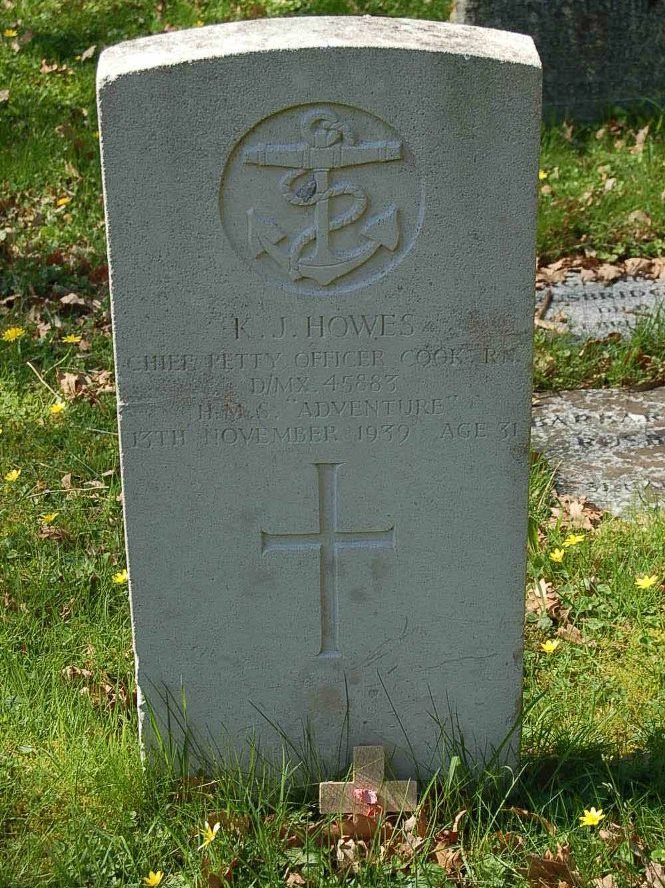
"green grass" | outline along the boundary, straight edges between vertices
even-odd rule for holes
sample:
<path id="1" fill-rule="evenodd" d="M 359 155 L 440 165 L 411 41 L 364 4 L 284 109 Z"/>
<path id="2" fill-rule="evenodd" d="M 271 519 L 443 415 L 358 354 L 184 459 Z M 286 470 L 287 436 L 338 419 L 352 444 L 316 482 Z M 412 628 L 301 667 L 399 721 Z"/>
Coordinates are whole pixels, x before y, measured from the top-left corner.
<path id="1" fill-rule="evenodd" d="M 404 886 L 457 884 L 430 858 L 434 838 L 465 807 L 457 853 L 466 886 L 522 886 L 528 857 L 568 842 L 583 884 L 612 871 L 619 887 L 642 884 L 645 865 L 665 852 L 665 702 L 662 659 L 665 636 L 662 587 L 636 588 L 637 574 L 665 575 L 665 517 L 646 512 L 629 521 L 606 518 L 556 564 L 549 557 L 571 530 L 551 521 L 551 472 L 540 459 L 532 467 L 529 583 L 550 582 L 567 616 L 530 613 L 526 626 L 524 756 L 519 773 L 469 775 L 457 758 L 425 795 L 423 843 L 412 858 L 405 852 L 382 861 L 377 837 L 357 873 L 342 871 L 314 807 L 315 789 L 300 770 L 289 776 L 225 771 L 205 786 L 184 785 L 165 769 L 142 769 L 138 750 L 127 586 L 112 579 L 124 566 L 114 395 L 101 390 L 97 371 L 112 369 L 94 99 L 94 66 L 100 46 L 163 29 L 267 14 L 378 13 L 446 18 L 447 3 L 423 0 L 235 3 L 140 0 L 15 0 L 0 10 L 0 40 L 0 90 L 9 89 L 9 100 L 0 104 L 0 300 L 0 330 L 17 323 L 29 332 L 15 342 L 0 345 L 0 888 L 138 886 L 150 869 L 166 871 L 168 886 L 223 885 L 203 873 L 231 870 L 230 885 L 283 886 L 295 871 L 310 885 Z M 663 252 L 665 141 L 661 117 L 651 118 L 641 153 L 631 149 L 646 121 L 622 117 L 604 128 L 549 127 L 543 141 L 539 251 L 546 261 L 586 249 L 604 260 Z M 538 389 L 663 383 L 665 350 L 662 320 L 643 323 L 629 340 L 588 343 L 537 330 L 535 376 Z M 579 814 L 594 804 L 618 827 L 616 848 L 595 829 L 579 826 Z M 59 416 L 50 414 L 63 373 L 78 374 L 82 391 Z M 197 851 L 203 821 L 221 816 L 225 826 L 207 851 Z M 569 631 L 552 655 L 540 648 L 562 628 Z M 63 306 L 59 299 L 74 291 L 86 304 Z M 62 342 L 66 334 L 81 335 L 90 348 Z M 515 810 L 522 807 L 547 819 L 551 826 Z M 41 73 L 42 59 L 64 70 Z M 8 471 L 21 468 L 16 481 L 1 481 Z M 78 59 L 93 43 L 97 48 L 92 59 Z"/>
<path id="2" fill-rule="evenodd" d="M 648 388 L 665 384 L 665 316 L 660 312 L 651 317 L 640 321 L 629 338 L 622 338 L 616 334 L 600 339 L 583 341 L 569 334 L 559 334 L 537 329 L 535 335 L 534 381 L 535 388 L 542 391 L 581 388 L 597 388 L 626 386 Z"/>
<path id="3" fill-rule="evenodd" d="M 425 841 L 416 860 L 380 862 L 378 850 L 355 876 L 339 872 L 329 844 L 317 845 L 323 826 L 315 826 L 314 791 L 297 772 L 281 786 L 276 775 L 221 773 L 215 783 L 187 788 L 167 772 L 140 769 L 134 708 L 130 627 L 125 585 L 112 578 L 124 566 L 113 394 L 101 394 L 94 403 L 75 399 L 60 416 L 49 414 L 59 371 L 84 374 L 111 363 L 108 334 L 93 332 L 105 323 L 102 308 L 47 334 L 41 343 L 27 337 L 0 346 L 0 470 L 22 469 L 16 482 L 2 482 L 0 505 L 3 571 L 0 623 L 0 885 L 15 888 L 35 886 L 137 885 L 150 868 L 169 872 L 172 885 L 196 885 L 206 858 L 217 872 L 234 862 L 234 885 L 282 886 L 288 869 L 307 875 L 309 885 L 416 885 L 446 885 L 445 874 L 426 858 L 436 832 L 450 825 L 458 809 L 467 808 L 462 843 L 467 885 L 518 885 L 527 856 L 569 840 L 578 869 L 587 880 L 609 871 L 637 874 L 626 837 L 636 831 L 648 855 L 662 847 L 665 816 L 665 742 L 663 736 L 662 648 L 665 641 L 661 586 L 637 589 L 635 575 L 665 572 L 665 518 L 647 514 L 634 523 L 607 518 L 556 565 L 548 555 L 570 532 L 564 526 L 550 526 L 551 478 L 545 463 L 534 462 L 530 511 L 535 532 L 529 563 L 529 583 L 542 579 L 552 583 L 584 643 L 562 642 L 553 655 L 542 652 L 539 645 L 556 634 L 556 625 L 544 615 L 527 622 L 525 710 L 522 771 L 507 780 L 490 773 L 474 779 L 460 765 L 428 791 Z M 593 804 L 625 830 L 626 839 L 614 853 L 593 829 L 579 827 L 578 816 Z M 248 817 L 240 832 L 223 828 L 207 855 L 197 850 L 200 828 L 217 811 Z M 97 344 L 89 353 L 61 343 L 62 336 L 74 329 Z M 515 806 L 539 813 L 557 828 L 555 840 L 537 821 L 517 817 L 509 809 Z M 43 538 L 41 515 L 57 512 L 54 538 Z M 508 831 L 520 845 L 507 849 L 500 834 Z M 307 834 L 311 850 L 293 844 Z M 67 667 L 90 671 L 72 677 Z"/>

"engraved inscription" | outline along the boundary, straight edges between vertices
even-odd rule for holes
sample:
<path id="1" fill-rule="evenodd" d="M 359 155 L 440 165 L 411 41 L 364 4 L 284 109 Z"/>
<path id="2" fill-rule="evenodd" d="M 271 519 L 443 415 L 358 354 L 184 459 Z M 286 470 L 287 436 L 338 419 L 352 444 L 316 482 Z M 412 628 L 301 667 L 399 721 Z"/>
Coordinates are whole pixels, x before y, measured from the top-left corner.
<path id="1" fill-rule="evenodd" d="M 422 221 L 422 192 L 412 157 L 403 139 L 388 124 L 357 108 L 335 104 L 290 107 L 259 123 L 238 143 L 225 167 L 220 195 L 220 211 L 223 225 L 234 247 L 254 268 L 268 278 L 299 292 L 320 295 L 344 292 L 375 280 L 407 255 Z"/>
<path id="2" fill-rule="evenodd" d="M 396 546 L 394 526 L 384 531 L 339 531 L 338 526 L 338 483 L 337 476 L 341 463 L 314 463 L 318 476 L 319 518 L 319 531 L 313 533 L 291 534 L 275 534 L 261 531 L 262 555 L 277 551 L 294 552 L 313 550 L 319 552 L 320 574 L 321 647 L 319 657 L 341 657 L 339 646 L 338 555 L 343 549 L 394 550 Z"/>
<path id="3" fill-rule="evenodd" d="M 447 317 L 387 311 L 376 313 L 325 313 L 222 316 L 219 333 L 207 339 L 207 348 L 124 356 L 120 369 L 138 381 L 142 375 L 163 377 L 165 398 L 140 404 L 151 412 L 149 421 L 145 414 L 129 445 L 155 453 L 188 444 L 198 448 L 225 449 L 360 445 L 367 448 L 414 446 L 426 440 L 441 448 L 512 446 L 520 438 L 526 439 L 527 425 L 511 423 L 496 409 L 479 412 L 463 395 L 467 373 L 480 373 L 488 385 L 510 377 L 529 349 L 531 330 L 522 333 L 455 336 Z"/>

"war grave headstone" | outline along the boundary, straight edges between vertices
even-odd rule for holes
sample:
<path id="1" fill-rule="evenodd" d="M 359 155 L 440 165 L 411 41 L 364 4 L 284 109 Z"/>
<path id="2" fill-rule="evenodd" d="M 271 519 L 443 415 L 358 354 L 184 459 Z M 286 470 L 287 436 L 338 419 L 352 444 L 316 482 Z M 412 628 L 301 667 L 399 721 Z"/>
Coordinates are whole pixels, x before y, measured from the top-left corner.
<path id="1" fill-rule="evenodd" d="M 148 747 L 155 741 L 149 714 L 181 744 L 184 730 L 218 755 L 244 752 L 253 741 L 268 756 L 311 747 L 330 773 L 349 763 L 353 746 L 384 746 L 396 778 L 441 765 L 444 734 L 463 735 L 469 755 L 481 761 L 499 747 L 517 721 L 520 705 L 533 308 L 535 217 L 540 110 L 540 64 L 531 38 L 439 23 L 363 18 L 302 18 L 229 24 L 132 41 L 105 51 L 99 63 L 98 88 L 118 389 L 125 518 L 142 735 Z M 186 730 L 172 712 L 186 698 Z M 516 731 L 501 754 L 509 757 L 519 741 Z"/>
<path id="2" fill-rule="evenodd" d="M 661 281 L 655 281 L 637 278 L 617 281 L 609 284 L 582 281 L 579 275 L 569 275 L 565 282 L 555 284 L 537 294 L 537 304 L 542 304 L 545 292 L 550 303 L 544 320 L 560 325 L 561 329 L 583 338 L 601 338 L 617 332 L 624 336 L 630 335 L 639 322 L 655 317 L 665 306 L 665 284 Z"/>
<path id="3" fill-rule="evenodd" d="M 556 472 L 556 486 L 559 492 L 585 497 L 592 503 L 614 514 L 623 514 L 635 507 L 662 505 L 665 500 L 665 387 L 645 392 L 636 392 L 615 389 L 566 391 L 551 395 L 539 395 L 535 404 L 532 425 L 532 447 L 545 455 Z"/>
<path id="4" fill-rule="evenodd" d="M 451 17 L 453 21 L 528 34 L 533 36 L 543 64 L 543 108 L 546 116 L 570 116 L 581 119 L 595 119 L 614 106 L 660 106 L 665 98 L 665 66 L 661 63 L 665 53 L 665 5 L 663 0 L 520 0 L 456 0 Z"/>

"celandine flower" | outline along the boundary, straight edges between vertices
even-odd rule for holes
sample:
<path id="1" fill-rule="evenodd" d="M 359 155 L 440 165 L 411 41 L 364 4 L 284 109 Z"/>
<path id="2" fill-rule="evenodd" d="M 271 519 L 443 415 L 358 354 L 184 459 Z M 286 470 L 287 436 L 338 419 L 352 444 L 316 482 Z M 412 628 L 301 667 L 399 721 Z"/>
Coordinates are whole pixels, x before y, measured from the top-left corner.
<path id="1" fill-rule="evenodd" d="M 604 819 L 605 815 L 601 809 L 596 810 L 594 806 L 589 809 L 584 809 L 583 815 L 579 817 L 579 820 L 581 825 L 590 827 L 598 825 L 602 819 Z"/>
<path id="2" fill-rule="evenodd" d="M 635 584 L 638 588 L 642 589 L 646 589 L 650 588 L 658 583 L 659 577 L 656 575 L 640 575 L 635 578 Z"/>
<path id="3" fill-rule="evenodd" d="M 219 822 L 215 823 L 213 827 L 210 827 L 209 822 L 205 821 L 204 829 L 202 830 L 201 835 L 203 839 L 202 843 L 198 846 L 197 850 L 201 850 L 210 845 L 214 840 L 219 830 L 220 826 Z"/>
<path id="4" fill-rule="evenodd" d="M 23 327 L 17 326 L 11 326 L 6 329 L 2 334 L 2 340 L 6 342 L 12 342 L 17 340 L 24 336 L 26 331 Z"/>

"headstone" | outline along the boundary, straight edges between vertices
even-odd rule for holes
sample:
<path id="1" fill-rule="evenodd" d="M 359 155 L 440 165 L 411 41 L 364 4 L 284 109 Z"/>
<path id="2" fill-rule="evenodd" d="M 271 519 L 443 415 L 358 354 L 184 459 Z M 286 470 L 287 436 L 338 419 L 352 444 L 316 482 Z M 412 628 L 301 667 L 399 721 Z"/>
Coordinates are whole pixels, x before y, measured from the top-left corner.
<path id="1" fill-rule="evenodd" d="M 581 119 L 595 119 L 614 106 L 644 106 L 653 109 L 653 104 L 662 105 L 665 93 L 665 0 L 517 0 L 456 0 L 452 17 L 454 21 L 528 34 L 533 37 L 542 60 L 544 73 L 543 100 L 545 116 L 570 116 Z"/>
<path id="2" fill-rule="evenodd" d="M 142 39 L 109 49 L 101 56 L 98 84 L 116 355 L 126 531 L 143 737 L 153 743 L 149 714 L 181 744 L 183 731 L 220 755 L 258 743 L 265 756 L 314 752 L 328 773 L 346 767 L 354 744 L 385 745 L 398 777 L 441 765 L 443 733 L 464 735 L 469 757 L 484 758 L 501 745 L 518 716 L 520 700 L 534 269 L 534 231 L 540 111 L 540 65 L 530 38 L 437 23 L 365 18 L 297 18 L 237 23 Z"/>
<path id="3" fill-rule="evenodd" d="M 665 307 L 665 286 L 662 282 L 639 279 L 622 280 L 609 284 L 593 282 L 583 283 L 578 275 L 572 275 L 567 278 L 566 282 L 552 285 L 546 289 L 551 295 L 551 302 L 544 320 L 552 320 L 575 335 L 584 338 L 602 338 L 613 333 L 619 333 L 623 336 L 628 336 L 638 323 L 655 317 Z M 543 291 L 538 295 L 543 299 Z"/>
<path id="4" fill-rule="evenodd" d="M 567 391 L 552 395 L 539 395 L 534 408 L 532 436 L 532 447 L 546 456 L 556 471 L 555 481 L 558 492 L 587 498 L 593 504 L 617 515 L 626 513 L 633 507 L 651 506 L 665 502 L 665 387 L 645 392 L 606 389 Z"/>

